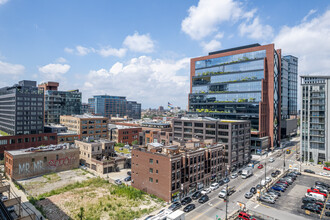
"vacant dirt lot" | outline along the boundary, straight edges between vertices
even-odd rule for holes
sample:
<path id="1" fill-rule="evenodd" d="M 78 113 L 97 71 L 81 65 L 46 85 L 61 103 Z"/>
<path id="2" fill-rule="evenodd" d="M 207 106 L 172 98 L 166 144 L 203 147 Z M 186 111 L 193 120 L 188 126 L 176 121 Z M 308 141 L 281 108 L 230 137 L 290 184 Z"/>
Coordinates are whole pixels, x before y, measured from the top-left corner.
<path id="1" fill-rule="evenodd" d="M 80 182 L 94 177 L 94 175 L 87 172 L 81 169 L 73 169 L 75 170 L 71 170 L 55 173 L 44 175 L 39 177 L 33 178 L 26 180 L 18 181 L 25 189 L 29 195 L 33 196 L 37 196 L 44 193 L 48 192 L 52 190 L 60 188 L 72 183 L 76 182 Z"/>

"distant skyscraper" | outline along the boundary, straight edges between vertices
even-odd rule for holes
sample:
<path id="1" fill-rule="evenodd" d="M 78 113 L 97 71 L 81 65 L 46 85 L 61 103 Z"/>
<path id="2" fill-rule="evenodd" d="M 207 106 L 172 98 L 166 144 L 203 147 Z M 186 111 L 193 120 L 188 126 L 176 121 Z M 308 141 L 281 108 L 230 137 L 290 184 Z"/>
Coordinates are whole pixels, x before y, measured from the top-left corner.
<path id="1" fill-rule="evenodd" d="M 60 121 L 60 115 L 79 115 L 81 112 L 81 103 L 82 95 L 79 90 L 63 91 L 58 91 L 59 83 L 55 82 L 49 82 L 45 83 L 41 83 L 38 87 L 44 89 L 45 101 L 45 124 L 53 123 L 58 124 Z"/>
<path id="2" fill-rule="evenodd" d="M 141 119 L 141 104 L 136 102 L 137 101 L 127 101 L 127 116 L 130 118 L 137 119 Z"/>
<path id="3" fill-rule="evenodd" d="M 118 117 L 116 116 L 122 117 L 126 115 L 127 102 L 126 97 L 118 96 L 101 95 L 97 96 L 92 97 L 94 98 L 89 98 L 88 101 L 89 108 L 89 112 L 96 115 L 99 115 L 110 118 L 113 117 Z"/>
<path id="4" fill-rule="evenodd" d="M 82 103 L 81 108 L 81 114 L 89 113 L 88 112 L 88 103 Z"/>
<path id="5" fill-rule="evenodd" d="M 330 161 L 330 139 L 329 141 L 330 134 L 329 130 L 330 120 L 330 76 L 301 76 L 302 99 L 301 102 L 301 123 L 300 130 L 301 128 L 300 151 L 303 162 L 307 161 L 317 163 L 326 161 Z"/>
<path id="6" fill-rule="evenodd" d="M 191 84 L 189 98 L 189 112 L 201 115 L 205 115 L 222 119 L 239 119 L 251 121 L 251 148 L 261 153 L 269 147 L 274 148 L 280 146 L 280 106 L 281 102 L 280 91 L 281 70 L 280 66 L 281 56 L 281 50 L 276 50 L 273 44 L 266 45 L 254 44 L 209 53 L 208 56 L 199 57 L 191 59 Z"/>
<path id="7" fill-rule="evenodd" d="M 44 113 L 44 92 L 36 87 L 36 81 L 23 80 L 11 87 L 5 87 L 0 89 L 0 130 L 1 130 L 11 135 L 30 134 L 38 134 L 43 133 L 44 125 L 44 121 L 43 117 Z"/>

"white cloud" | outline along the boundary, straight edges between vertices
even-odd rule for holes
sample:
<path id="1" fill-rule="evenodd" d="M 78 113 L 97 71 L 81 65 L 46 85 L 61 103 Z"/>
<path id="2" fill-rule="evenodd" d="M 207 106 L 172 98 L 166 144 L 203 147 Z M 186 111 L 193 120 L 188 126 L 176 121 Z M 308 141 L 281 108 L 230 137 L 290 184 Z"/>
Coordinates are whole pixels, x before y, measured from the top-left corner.
<path id="1" fill-rule="evenodd" d="M 214 51 L 221 48 L 221 42 L 218 41 L 214 39 L 209 42 L 202 42 L 201 45 L 203 48 L 204 52 L 209 52 Z"/>
<path id="2" fill-rule="evenodd" d="M 65 63 L 68 61 L 64 58 L 62 57 L 58 57 L 60 58 L 56 59 L 56 62 L 61 63 Z"/>
<path id="3" fill-rule="evenodd" d="M 188 11 L 189 15 L 182 21 L 181 25 L 181 29 L 193 39 L 199 40 L 217 31 L 219 24 L 229 21 L 235 21 L 242 16 L 244 16 L 244 14 L 239 3 L 232 0 L 200 0 L 197 6 L 191 6 Z"/>
<path id="4" fill-rule="evenodd" d="M 253 19 L 253 21 L 249 24 L 248 25 L 248 21 L 242 23 L 239 27 L 239 31 L 241 36 L 247 35 L 249 37 L 253 39 L 268 39 L 273 37 L 273 29 L 272 27 L 268 25 L 264 25 L 260 23 L 259 18 L 258 16 Z"/>
<path id="5" fill-rule="evenodd" d="M 63 79 L 64 74 L 68 72 L 70 70 L 71 66 L 67 64 L 55 64 L 51 63 L 44 66 L 38 68 L 39 72 L 41 73 L 42 79 L 47 80 L 45 81 L 52 80 L 56 80 Z"/>
<path id="6" fill-rule="evenodd" d="M 275 44 L 277 48 L 282 48 L 282 54 L 293 55 L 299 58 L 298 70 L 300 74 L 311 74 L 316 73 L 329 75 L 330 65 L 330 43 L 330 10 L 327 10 L 325 13 L 311 20 L 303 22 L 300 24 L 292 27 L 284 26 L 274 40 Z"/>
<path id="7" fill-rule="evenodd" d="M 2 5 L 8 2 L 8 0 L 0 0 L 0 5 Z"/>
<path id="8" fill-rule="evenodd" d="M 74 49 L 70 48 L 66 48 L 68 47 L 64 48 L 64 50 L 66 53 L 70 53 L 70 54 L 74 53 Z"/>
<path id="9" fill-rule="evenodd" d="M 302 20 L 302 22 L 306 22 L 310 16 L 317 12 L 317 10 L 313 9 L 311 9 L 308 13 Z"/>
<path id="10" fill-rule="evenodd" d="M 217 39 L 222 39 L 224 37 L 224 33 L 223 32 L 219 32 L 221 33 L 216 34 L 214 38 Z"/>
<path id="11" fill-rule="evenodd" d="M 13 64 L 5 62 L 0 61 L 0 76 L 1 74 L 5 74 L 8 75 L 6 74 L 15 75 L 22 74 L 24 72 L 25 68 L 23 65 L 17 64 Z"/>
<path id="12" fill-rule="evenodd" d="M 80 45 L 78 45 L 77 47 L 76 45 L 76 49 L 77 55 L 84 56 L 91 52 L 94 52 L 94 49 L 92 48 L 87 48 Z"/>
<path id="13" fill-rule="evenodd" d="M 123 95 L 128 97 L 128 99 L 135 100 L 142 102 L 144 106 L 154 106 L 158 104 L 167 103 L 167 101 L 173 102 L 176 105 L 186 107 L 187 103 L 187 95 L 189 91 L 189 74 L 188 76 L 190 59 L 186 58 L 177 61 L 171 60 L 152 59 L 151 57 L 141 56 L 140 57 L 131 59 L 128 63 L 117 62 L 107 70 L 106 69 L 92 70 L 89 73 L 84 86 L 84 93 L 88 97 L 97 94 Z"/>
<path id="14" fill-rule="evenodd" d="M 127 50 L 128 49 L 124 48 L 117 49 L 109 47 L 105 47 L 107 48 L 101 48 L 101 49 L 97 51 L 101 56 L 106 57 L 110 56 L 123 57 L 126 55 Z"/>
<path id="15" fill-rule="evenodd" d="M 138 31 L 137 33 L 136 31 L 133 35 L 130 35 L 126 37 L 123 43 L 124 45 L 125 46 L 132 51 L 136 52 L 149 53 L 153 52 L 154 48 L 154 42 L 151 38 L 149 34 L 139 35 Z"/>

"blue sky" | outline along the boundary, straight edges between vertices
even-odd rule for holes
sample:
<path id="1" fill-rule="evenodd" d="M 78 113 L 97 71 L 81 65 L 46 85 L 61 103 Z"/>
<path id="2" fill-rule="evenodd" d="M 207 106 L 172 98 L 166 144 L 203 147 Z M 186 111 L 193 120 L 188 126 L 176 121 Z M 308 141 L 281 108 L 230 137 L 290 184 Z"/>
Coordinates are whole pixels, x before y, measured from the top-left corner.
<path id="1" fill-rule="evenodd" d="M 126 96 L 130 100 L 135 100 L 142 103 L 143 108 L 163 106 L 167 106 L 167 101 L 186 109 L 189 89 L 189 66 L 190 58 L 205 55 L 210 51 L 259 42 L 263 44 L 274 43 L 276 48 L 281 48 L 284 54 L 292 54 L 299 58 L 299 74 L 308 74 L 313 73 L 330 74 L 330 13 L 328 1 L 260 1 L 211 0 L 177 1 L 172 0 L 162 1 L 147 0 L 139 1 L 122 1 L 46 0 L 0 0 L 0 86 L 11 85 L 22 79 L 36 80 L 40 83 L 46 81 L 59 81 L 61 90 L 80 89 L 83 93 L 83 101 L 94 95 L 105 94 Z"/>

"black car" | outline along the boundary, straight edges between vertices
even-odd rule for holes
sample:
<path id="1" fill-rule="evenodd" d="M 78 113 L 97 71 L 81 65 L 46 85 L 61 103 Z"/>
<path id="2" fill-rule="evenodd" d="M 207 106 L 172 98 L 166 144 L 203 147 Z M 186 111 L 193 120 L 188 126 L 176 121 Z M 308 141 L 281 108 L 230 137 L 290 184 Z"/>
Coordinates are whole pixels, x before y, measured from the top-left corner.
<path id="1" fill-rule="evenodd" d="M 131 176 L 131 171 L 129 171 L 128 170 L 127 175 Z"/>
<path id="2" fill-rule="evenodd" d="M 330 217 L 330 212 L 325 212 L 325 216 Z"/>
<path id="3" fill-rule="evenodd" d="M 277 178 L 277 174 L 274 172 L 272 172 L 271 175 L 271 177 L 275 178 L 276 176 Z"/>
<path id="4" fill-rule="evenodd" d="M 326 188 L 330 188 L 330 185 L 320 181 L 316 181 L 315 184 L 316 185 L 320 185 Z"/>
<path id="5" fill-rule="evenodd" d="M 309 169 L 304 169 L 304 172 L 308 173 L 315 174 L 315 172 Z"/>
<path id="6" fill-rule="evenodd" d="M 263 186 L 259 184 L 256 186 L 256 189 L 260 189 L 259 190 L 263 188 Z"/>
<path id="7" fill-rule="evenodd" d="M 293 171 L 293 173 L 297 175 L 301 175 L 302 174 L 298 171 Z"/>
<path id="8" fill-rule="evenodd" d="M 183 210 L 185 212 L 189 212 L 194 209 L 195 209 L 195 204 L 190 204 L 186 206 Z"/>
<path id="9" fill-rule="evenodd" d="M 131 176 L 129 176 L 125 178 L 124 181 L 127 182 L 131 181 Z"/>
<path id="10" fill-rule="evenodd" d="M 192 196 L 193 201 L 194 200 L 199 199 L 202 195 L 200 191 L 195 192 Z"/>
<path id="11" fill-rule="evenodd" d="M 316 202 L 316 199 L 309 197 L 304 197 L 303 199 L 302 197 L 302 202 L 305 203 L 312 203 Z"/>
<path id="12" fill-rule="evenodd" d="M 206 195 L 204 195 L 197 201 L 200 203 L 204 203 L 208 201 L 209 199 L 210 198 Z"/>
<path id="13" fill-rule="evenodd" d="M 181 208 L 181 204 L 178 202 L 174 202 L 168 209 L 174 212 L 175 211 Z"/>
<path id="14" fill-rule="evenodd" d="M 182 199 L 181 203 L 182 205 L 186 205 L 190 203 L 191 201 L 192 203 L 192 199 L 189 197 L 184 197 L 186 198 Z"/>
<path id="15" fill-rule="evenodd" d="M 319 214 L 321 213 L 321 211 L 318 206 L 314 205 L 310 203 L 306 204 L 304 204 L 300 207 L 303 209 L 308 210 L 313 212 L 317 212 L 315 213 Z"/>
<path id="16" fill-rule="evenodd" d="M 242 174 L 242 170 L 241 170 L 237 172 L 239 176 L 240 175 Z"/>
<path id="17" fill-rule="evenodd" d="M 256 194 L 257 193 L 257 189 L 254 187 L 253 186 L 250 190 L 251 193 Z"/>
<path id="18" fill-rule="evenodd" d="M 280 170 L 276 170 L 275 172 L 278 176 L 281 172 Z"/>
<path id="19" fill-rule="evenodd" d="M 219 186 L 221 186 L 225 183 L 223 182 L 225 181 L 221 180 L 219 181 L 218 182 Z"/>
<path id="20" fill-rule="evenodd" d="M 330 209 L 330 203 L 326 203 L 326 207 L 324 208 L 329 209 Z"/>
<path id="21" fill-rule="evenodd" d="M 230 182 L 230 179 L 227 177 L 223 179 L 224 183 L 226 183 Z"/>

